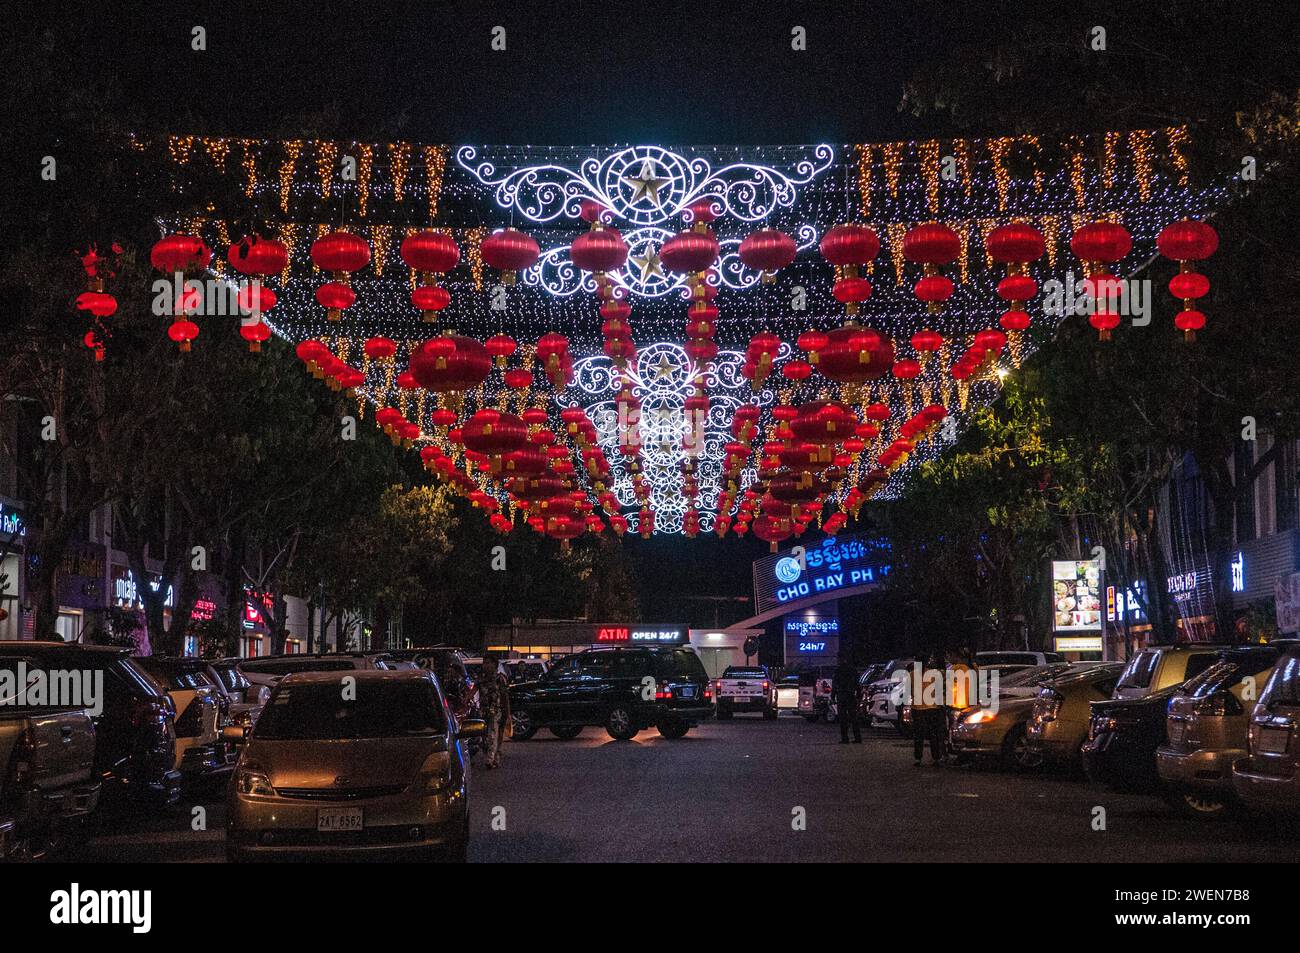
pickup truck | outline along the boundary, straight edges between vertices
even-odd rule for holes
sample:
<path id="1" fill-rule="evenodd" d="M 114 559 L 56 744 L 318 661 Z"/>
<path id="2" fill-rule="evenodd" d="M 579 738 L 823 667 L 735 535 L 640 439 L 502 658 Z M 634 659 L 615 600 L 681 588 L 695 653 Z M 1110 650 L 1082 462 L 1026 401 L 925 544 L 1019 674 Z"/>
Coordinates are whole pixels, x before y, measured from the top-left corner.
<path id="1" fill-rule="evenodd" d="M 93 812 L 98 803 L 101 785 L 95 770 L 96 734 L 89 712 L 83 708 L 32 704 L 15 689 L 25 675 L 27 685 L 38 665 L 31 659 L 2 658 L 0 664 L 5 678 L 0 679 L 0 702 L 0 860 L 34 860 L 54 851 L 76 822 Z"/>
<path id="2" fill-rule="evenodd" d="M 772 720 L 778 716 L 777 691 L 765 666 L 742 667 L 729 665 L 715 682 L 715 689 L 717 701 L 717 716 L 719 720 L 729 719 L 736 711 L 748 711 L 761 712 L 765 719 Z"/>

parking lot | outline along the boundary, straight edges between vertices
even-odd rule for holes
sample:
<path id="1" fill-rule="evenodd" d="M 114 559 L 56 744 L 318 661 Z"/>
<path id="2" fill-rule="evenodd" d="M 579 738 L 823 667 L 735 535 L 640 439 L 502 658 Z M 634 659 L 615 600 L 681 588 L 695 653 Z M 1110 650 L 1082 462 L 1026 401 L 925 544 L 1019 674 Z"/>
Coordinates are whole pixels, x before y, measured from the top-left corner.
<path id="1" fill-rule="evenodd" d="M 1084 861 L 1201 862 L 1293 860 L 1299 841 L 1267 823 L 1235 821 L 1206 825 L 1177 817 L 1154 797 L 1114 794 L 1063 775 L 1011 775 L 986 767 L 912 766 L 911 745 L 886 729 L 869 730 L 862 745 L 840 745 L 836 728 L 785 715 L 774 723 L 747 714 L 725 723 L 709 722 L 676 742 L 646 730 L 630 742 L 614 742 L 600 729 L 588 728 L 574 741 L 559 741 L 543 730 L 533 741 L 508 743 L 500 771 L 475 770 L 471 795 L 471 861 Z M 72 859 L 95 861 L 218 861 L 224 859 L 220 797 L 204 803 L 207 830 L 192 831 L 193 803 L 184 803 L 165 814 L 136 819 L 105 819 Z M 1105 809 L 1105 830 L 1093 830 L 1097 806 Z"/>

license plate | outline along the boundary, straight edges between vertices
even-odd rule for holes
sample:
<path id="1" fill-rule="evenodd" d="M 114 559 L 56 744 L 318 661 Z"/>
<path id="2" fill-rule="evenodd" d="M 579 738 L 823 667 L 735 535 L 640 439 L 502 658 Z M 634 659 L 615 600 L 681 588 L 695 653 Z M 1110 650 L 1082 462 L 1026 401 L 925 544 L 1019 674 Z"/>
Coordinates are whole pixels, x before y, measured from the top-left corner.
<path id="1" fill-rule="evenodd" d="M 694 686 L 684 686 L 679 689 L 680 696 L 684 698 L 691 698 L 695 697 L 696 689 Z"/>
<path id="2" fill-rule="evenodd" d="M 363 811 L 360 807 L 352 809 L 318 809 L 318 831 L 325 831 L 329 832 L 359 830 L 364 829 Z"/>
<path id="3" fill-rule="evenodd" d="M 1171 744 L 1181 744 L 1184 738 L 1186 725 L 1182 722 L 1171 722 L 1168 727 L 1168 733 Z"/>
<path id="4" fill-rule="evenodd" d="M 1285 729 L 1271 728 L 1261 728 L 1257 748 L 1258 753 L 1275 754 L 1286 752 L 1289 736 L 1289 731 Z"/>

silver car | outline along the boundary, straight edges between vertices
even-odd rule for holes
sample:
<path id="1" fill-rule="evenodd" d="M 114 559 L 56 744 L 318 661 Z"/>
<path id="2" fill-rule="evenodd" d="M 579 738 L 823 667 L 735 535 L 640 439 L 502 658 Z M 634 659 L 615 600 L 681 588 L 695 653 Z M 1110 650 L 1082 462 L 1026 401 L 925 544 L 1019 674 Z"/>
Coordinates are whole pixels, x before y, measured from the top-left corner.
<path id="1" fill-rule="evenodd" d="M 233 860 L 311 856 L 407 856 L 465 861 L 468 843 L 468 758 L 462 740 L 482 734 L 485 723 L 472 719 L 457 725 L 434 674 L 426 671 L 349 670 L 290 674 L 279 683 L 248 737 L 227 793 L 227 855 Z"/>

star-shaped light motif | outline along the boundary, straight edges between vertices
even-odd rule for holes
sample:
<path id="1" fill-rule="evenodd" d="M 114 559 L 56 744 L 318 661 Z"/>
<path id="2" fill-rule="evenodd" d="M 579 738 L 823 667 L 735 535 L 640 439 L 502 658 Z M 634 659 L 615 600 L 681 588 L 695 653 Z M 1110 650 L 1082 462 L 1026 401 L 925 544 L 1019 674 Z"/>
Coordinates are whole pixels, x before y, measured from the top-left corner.
<path id="1" fill-rule="evenodd" d="M 639 271 L 639 280 L 643 285 L 651 278 L 656 277 L 662 279 L 666 278 L 657 249 L 647 243 L 642 254 L 630 256 L 629 260 Z"/>
<path id="2" fill-rule="evenodd" d="M 656 208 L 660 207 L 661 203 L 658 190 L 671 183 L 671 179 L 657 175 L 656 163 L 650 158 L 646 157 L 643 162 L 638 176 L 623 176 L 622 181 L 633 187 L 634 193 L 629 205 L 634 206 L 640 203 L 643 199 L 648 197 Z"/>
<path id="3" fill-rule="evenodd" d="M 659 379 L 669 378 L 678 369 L 668 359 L 667 355 L 663 355 L 655 369 Z"/>

